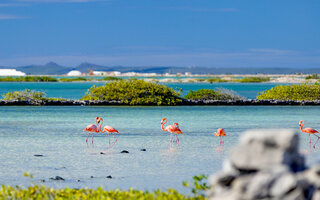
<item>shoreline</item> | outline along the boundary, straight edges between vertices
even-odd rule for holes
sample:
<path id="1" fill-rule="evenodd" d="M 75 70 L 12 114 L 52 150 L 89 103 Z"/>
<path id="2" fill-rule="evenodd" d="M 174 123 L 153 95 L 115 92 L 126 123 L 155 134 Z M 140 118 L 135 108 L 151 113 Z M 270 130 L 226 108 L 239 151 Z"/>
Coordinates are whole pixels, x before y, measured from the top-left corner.
<path id="1" fill-rule="evenodd" d="M 73 82 L 77 83 L 88 82 L 97 82 L 95 83 L 117 81 L 115 80 L 111 80 L 113 78 L 118 78 L 124 80 L 132 78 L 135 78 L 147 81 L 148 82 L 171 83 L 292 83 L 296 84 L 307 83 L 315 83 L 320 79 L 305 79 L 310 75 L 296 75 L 288 74 L 284 75 L 280 74 L 243 74 L 245 75 L 237 74 L 221 74 L 214 75 L 210 74 L 208 75 L 187 75 L 189 76 L 181 75 L 182 76 L 175 75 L 167 76 L 163 75 L 153 76 L 144 76 L 140 75 L 136 76 L 78 76 L 52 75 L 31 75 L 20 77 L 49 77 L 55 79 L 55 81 L 46 80 L 44 81 L 34 81 L 12 80 L 8 81 L 4 80 L 0 82 L 55 82 L 68 83 Z M 105 78 L 110 78 L 110 80 L 103 80 Z M 263 80 L 251 80 L 257 78 Z M 87 80 L 77 80 L 77 78 L 78 78 Z M 68 79 L 66 80 L 59 80 L 61 79 Z M 246 79 L 248 80 L 241 80 Z"/>
<path id="2" fill-rule="evenodd" d="M 310 106 L 320 106 L 320 100 L 314 101 L 304 101 L 282 100 L 260 100 L 256 99 L 240 100 L 196 100 L 182 99 L 182 102 L 171 106 L 305 106 L 303 105 Z M 0 106 L 128 106 L 132 107 L 143 106 L 154 106 L 161 107 L 157 105 L 129 105 L 122 102 L 113 100 L 111 101 L 95 101 L 79 100 L 75 100 L 69 99 L 71 100 L 56 100 L 34 101 L 23 101 L 19 100 L 13 101 L 0 100 Z"/>

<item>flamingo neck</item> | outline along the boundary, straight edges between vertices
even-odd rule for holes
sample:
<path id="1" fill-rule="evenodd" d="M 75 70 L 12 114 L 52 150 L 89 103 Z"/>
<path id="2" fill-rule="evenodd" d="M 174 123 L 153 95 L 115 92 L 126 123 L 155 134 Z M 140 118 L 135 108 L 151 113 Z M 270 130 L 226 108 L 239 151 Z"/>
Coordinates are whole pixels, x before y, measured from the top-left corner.
<path id="1" fill-rule="evenodd" d="M 178 128 L 179 128 L 179 124 L 178 123 L 174 123 L 174 125 Z"/>
<path id="2" fill-rule="evenodd" d="M 168 121 L 165 119 L 161 126 L 161 128 L 163 131 L 167 131 L 164 129 L 164 124 Z"/>
<path id="3" fill-rule="evenodd" d="M 218 137 L 221 135 L 217 134 L 217 133 L 218 132 L 214 132 L 214 135 Z"/>
<path id="4" fill-rule="evenodd" d="M 99 131 L 102 133 L 106 132 L 105 131 L 100 129 L 102 128 L 101 127 L 103 123 L 103 119 L 101 119 L 101 122 L 99 127 Z"/>
<path id="5" fill-rule="evenodd" d="M 98 129 L 99 125 L 99 124 L 96 118 L 95 121 L 97 126 L 97 130 L 94 131 L 97 133 L 99 133 L 99 127 Z"/>
<path id="6" fill-rule="evenodd" d="M 303 128 L 304 124 L 304 121 L 302 121 L 302 123 L 300 127 L 300 129 L 303 133 L 304 132 Z"/>

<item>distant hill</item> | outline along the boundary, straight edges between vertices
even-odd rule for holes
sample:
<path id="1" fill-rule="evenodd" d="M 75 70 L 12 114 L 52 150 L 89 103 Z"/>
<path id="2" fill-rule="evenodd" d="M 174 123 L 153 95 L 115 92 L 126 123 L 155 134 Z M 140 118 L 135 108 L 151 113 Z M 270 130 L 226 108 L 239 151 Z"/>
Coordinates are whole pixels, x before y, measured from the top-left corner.
<path id="1" fill-rule="evenodd" d="M 72 70 L 78 70 L 82 72 L 88 72 L 88 70 L 103 71 L 119 71 L 123 73 L 127 72 L 150 73 L 158 73 L 160 74 L 169 73 L 173 74 L 180 73 L 190 72 L 194 74 L 295 74 L 299 73 L 308 74 L 320 74 L 320 68 L 308 68 L 304 69 L 296 68 L 223 68 L 201 67 L 186 67 L 164 66 L 145 67 L 139 66 L 130 67 L 122 66 L 104 66 L 91 63 L 83 63 L 75 67 L 71 67 L 63 66 L 53 62 L 50 62 L 44 65 L 32 65 L 13 67 L 0 67 L 1 68 L 14 68 L 27 74 L 32 75 L 62 75 L 67 73 Z"/>

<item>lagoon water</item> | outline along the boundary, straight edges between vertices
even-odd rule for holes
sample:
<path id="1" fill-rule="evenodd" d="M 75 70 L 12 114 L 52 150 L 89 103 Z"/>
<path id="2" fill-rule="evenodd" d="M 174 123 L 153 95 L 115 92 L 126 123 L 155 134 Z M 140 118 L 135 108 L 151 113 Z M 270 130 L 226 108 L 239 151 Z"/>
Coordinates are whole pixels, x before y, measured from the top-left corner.
<path id="1" fill-rule="evenodd" d="M 33 82 L 0 82 L 0 95 L 10 92 L 19 90 L 30 89 L 45 92 L 48 97 L 56 97 L 72 99 L 78 99 L 82 97 L 85 93 L 91 86 L 95 85 L 99 86 L 105 84 L 101 82 L 73 82 L 69 83 L 61 82 L 51 82 L 47 83 L 41 82 L 37 83 Z M 277 85 L 281 85 L 278 83 L 212 83 L 214 84 L 206 83 L 166 83 L 166 85 L 175 89 L 176 90 L 182 89 L 182 96 L 186 95 L 190 90 L 195 90 L 205 88 L 209 89 L 224 88 L 231 90 L 233 90 L 242 96 L 247 98 L 252 99 L 256 98 L 257 94 L 262 91 L 267 90 Z"/>
<path id="2" fill-rule="evenodd" d="M 43 184 L 57 188 L 69 186 L 76 188 L 84 187 L 95 188 L 101 186 L 106 189 L 118 188 L 125 189 L 131 187 L 150 190 L 158 188 L 164 190 L 171 187 L 186 193 L 191 190 L 182 187 L 182 181 L 191 180 L 192 176 L 199 174 L 210 174 L 220 170 L 223 161 L 227 156 L 229 152 L 238 142 L 239 137 L 246 129 L 269 128 L 292 128 L 298 130 L 298 122 L 303 118 L 306 122 L 306 126 L 320 129 L 320 124 L 318 118 L 320 107 L 298 106 L 187 106 L 165 107 L 114 107 L 110 106 L 102 107 L 91 107 L 81 106 L 77 107 L 59 106 L 46 107 L 26 106 L 1 106 L 0 111 L 0 184 L 15 185 Z M 108 137 L 104 134 L 97 134 L 94 138 L 94 147 L 85 145 L 86 134 L 82 131 L 88 124 L 93 123 L 96 116 L 102 117 L 105 125 L 113 125 L 119 132 L 118 141 L 111 151 L 107 151 L 107 145 Z M 168 117 L 168 125 L 178 121 L 184 134 L 180 137 L 180 145 L 171 149 L 169 143 L 170 135 L 160 130 L 160 122 L 163 117 Z M 319 150 L 320 144 L 317 149 L 309 151 L 307 134 L 299 133 L 301 150 L 307 157 L 307 163 L 320 162 Z M 214 137 L 213 132 L 220 127 L 225 128 L 227 135 L 224 146 L 219 146 L 219 138 Z M 60 176 L 66 179 L 65 181 L 53 181 L 48 178 Z M 32 180 L 23 176 L 26 171 L 34 175 Z M 128 150 L 130 154 L 121 154 L 121 150 Z M 34 154 L 42 154 L 44 157 L 35 157 Z M 106 179 L 110 174 L 113 179 Z M 143 147 L 147 151 L 140 151 Z M 99 153 L 105 150 L 105 154 Z"/>

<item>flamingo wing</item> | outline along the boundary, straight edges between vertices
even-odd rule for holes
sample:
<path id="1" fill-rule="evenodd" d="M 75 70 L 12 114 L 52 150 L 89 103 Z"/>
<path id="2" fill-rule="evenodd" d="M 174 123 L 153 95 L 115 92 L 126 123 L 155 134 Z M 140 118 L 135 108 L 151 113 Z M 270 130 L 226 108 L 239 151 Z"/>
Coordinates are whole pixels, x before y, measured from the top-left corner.
<path id="1" fill-rule="evenodd" d="M 219 128 L 218 131 L 219 135 L 222 136 L 226 136 L 226 134 L 224 130 L 225 129 Z"/>
<path id="2" fill-rule="evenodd" d="M 114 127 L 110 126 L 105 126 L 104 129 L 104 131 L 106 131 L 111 133 L 116 132 L 114 133 L 119 133 Z"/>
<path id="3" fill-rule="evenodd" d="M 97 130 L 97 126 L 93 124 L 91 124 L 87 126 L 83 131 L 94 132 L 98 131 Z"/>
<path id="4" fill-rule="evenodd" d="M 176 127 L 175 125 L 170 125 L 166 127 L 165 130 L 165 131 L 173 133 L 175 131 Z"/>
<path id="5" fill-rule="evenodd" d="M 183 134 L 181 130 L 178 128 L 176 128 L 174 132 L 176 134 Z"/>
<path id="6" fill-rule="evenodd" d="M 316 133 L 320 133 L 318 131 L 312 128 L 306 128 L 303 130 L 307 133 L 311 134 Z"/>

